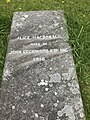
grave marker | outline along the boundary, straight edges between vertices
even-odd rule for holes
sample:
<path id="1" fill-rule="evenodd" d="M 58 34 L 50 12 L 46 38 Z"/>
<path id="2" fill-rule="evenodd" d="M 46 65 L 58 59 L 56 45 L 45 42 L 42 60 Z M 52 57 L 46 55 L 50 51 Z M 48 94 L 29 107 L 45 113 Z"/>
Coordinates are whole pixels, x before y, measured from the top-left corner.
<path id="1" fill-rule="evenodd" d="M 32 11 L 28 12 L 15 12 L 14 15 L 11 28 L 10 38 L 8 46 L 8 51 L 6 56 L 6 60 L 4 70 L 2 85 L 1 89 L 0 106 L 0 116 L 1 120 L 85 120 L 83 106 L 80 92 L 76 72 L 74 67 L 74 63 L 70 47 L 68 43 L 68 34 L 66 25 L 66 21 L 63 14 L 63 11 Z"/>

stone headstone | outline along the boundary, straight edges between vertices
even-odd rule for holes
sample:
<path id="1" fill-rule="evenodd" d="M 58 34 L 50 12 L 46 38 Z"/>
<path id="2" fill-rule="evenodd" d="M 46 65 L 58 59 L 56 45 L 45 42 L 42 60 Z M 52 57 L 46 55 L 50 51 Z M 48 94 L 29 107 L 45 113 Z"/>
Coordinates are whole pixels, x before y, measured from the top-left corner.
<path id="1" fill-rule="evenodd" d="M 74 65 L 71 49 L 68 42 L 68 35 L 65 18 L 64 19 L 63 11 L 33 11 L 29 12 L 15 12 L 14 15 L 11 28 L 10 38 L 8 46 L 8 51 L 6 56 L 6 60 L 4 70 L 0 99 L 0 120 L 85 120 L 83 106 L 77 77 Z"/>

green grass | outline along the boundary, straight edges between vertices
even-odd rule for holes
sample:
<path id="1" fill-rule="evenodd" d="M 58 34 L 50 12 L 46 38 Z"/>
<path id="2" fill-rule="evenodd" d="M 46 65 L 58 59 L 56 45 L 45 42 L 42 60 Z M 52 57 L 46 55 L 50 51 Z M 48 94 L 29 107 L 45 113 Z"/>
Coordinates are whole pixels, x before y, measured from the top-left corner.
<path id="1" fill-rule="evenodd" d="M 65 16 L 67 20 L 69 35 L 70 40 L 69 41 L 72 47 L 74 59 L 75 60 L 76 68 L 80 86 L 85 112 L 85 113 L 87 120 L 90 120 L 90 0 L 63 0 L 65 1 L 57 0 L 12 0 L 12 1 L 8 3 L 4 0 L 0 0 L 0 82 L 2 79 L 3 67 L 4 65 L 6 52 L 7 48 L 8 40 L 8 35 L 10 34 L 10 30 L 13 12 L 17 11 L 21 11 L 44 10 L 58 10 L 63 9 L 65 13 Z"/>

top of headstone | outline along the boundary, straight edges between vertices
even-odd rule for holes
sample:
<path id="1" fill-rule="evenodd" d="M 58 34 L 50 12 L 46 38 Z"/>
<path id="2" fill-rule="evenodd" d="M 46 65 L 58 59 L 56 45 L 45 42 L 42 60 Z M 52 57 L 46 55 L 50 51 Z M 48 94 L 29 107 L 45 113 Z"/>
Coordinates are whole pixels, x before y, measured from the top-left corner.
<path id="1" fill-rule="evenodd" d="M 28 12 L 15 12 L 14 15 L 11 28 L 10 38 L 8 46 L 8 51 L 7 53 L 5 65 L 1 90 L 0 107 L 0 116 L 1 120 L 84 120 L 84 114 L 82 101 L 80 93 L 79 88 L 76 72 L 74 68 L 74 63 L 70 47 L 68 43 L 68 34 L 66 24 L 66 20 L 65 20 L 63 11 L 32 11 Z"/>
<path id="2" fill-rule="evenodd" d="M 11 30 L 12 31 L 11 34 L 11 38 L 14 37 L 14 38 L 20 35 L 21 36 L 28 35 L 26 36 L 30 35 L 30 37 L 37 35 L 58 35 L 58 34 L 62 36 L 60 37 L 65 37 L 64 40 L 66 40 L 68 36 L 66 25 L 66 21 L 64 17 L 63 11 L 33 11 L 29 12 L 15 12 L 14 14 Z M 32 29 L 27 29 L 30 27 Z M 18 27 L 19 29 L 21 31 L 18 31 Z M 63 30 L 64 32 L 64 33 L 62 32 Z"/>

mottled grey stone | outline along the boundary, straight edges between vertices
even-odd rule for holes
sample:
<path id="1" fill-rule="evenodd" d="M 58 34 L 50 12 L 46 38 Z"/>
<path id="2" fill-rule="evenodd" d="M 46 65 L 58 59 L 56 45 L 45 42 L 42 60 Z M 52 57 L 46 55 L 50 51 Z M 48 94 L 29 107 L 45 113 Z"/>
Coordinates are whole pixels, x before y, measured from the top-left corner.
<path id="1" fill-rule="evenodd" d="M 4 69 L 3 78 L 0 97 L 0 120 L 85 120 L 83 105 L 79 88 L 79 86 L 73 59 L 71 49 L 68 42 L 68 34 L 66 25 L 66 21 L 63 14 L 63 11 L 32 11 L 30 12 L 15 12 L 13 18 L 11 29 L 10 38 L 8 46 L 8 51 L 6 56 L 6 60 Z"/>

